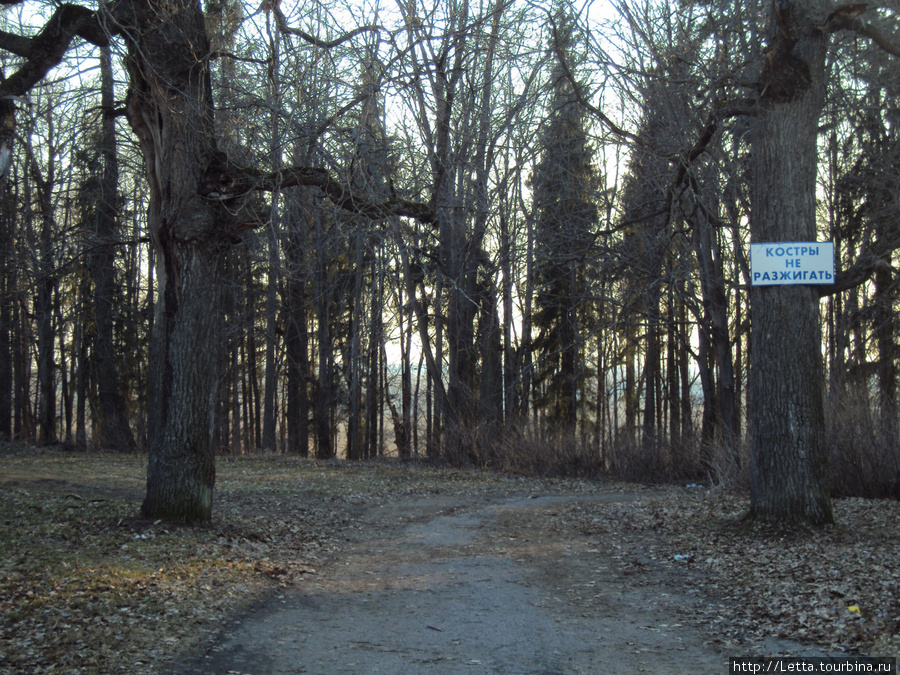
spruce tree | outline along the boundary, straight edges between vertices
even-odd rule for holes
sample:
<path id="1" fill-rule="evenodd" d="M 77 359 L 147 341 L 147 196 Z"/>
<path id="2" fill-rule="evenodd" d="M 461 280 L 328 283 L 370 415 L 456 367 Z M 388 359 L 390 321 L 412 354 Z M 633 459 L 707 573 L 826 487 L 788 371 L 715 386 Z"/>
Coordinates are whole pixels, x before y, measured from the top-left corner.
<path id="1" fill-rule="evenodd" d="M 539 139 L 540 160 L 532 176 L 535 211 L 535 307 L 534 324 L 539 334 L 534 344 L 536 385 L 540 393 L 536 401 L 551 414 L 559 429 L 568 434 L 574 433 L 580 388 L 586 374 L 583 362 L 583 335 L 590 311 L 591 250 L 598 217 L 595 195 L 600 180 L 593 163 L 593 149 L 588 139 L 586 110 L 578 101 L 576 86 L 569 72 L 554 58 L 548 116 Z M 564 55 L 566 64 L 574 64 L 578 62 L 574 17 L 560 6 L 554 13 L 552 24 L 551 50 Z"/>

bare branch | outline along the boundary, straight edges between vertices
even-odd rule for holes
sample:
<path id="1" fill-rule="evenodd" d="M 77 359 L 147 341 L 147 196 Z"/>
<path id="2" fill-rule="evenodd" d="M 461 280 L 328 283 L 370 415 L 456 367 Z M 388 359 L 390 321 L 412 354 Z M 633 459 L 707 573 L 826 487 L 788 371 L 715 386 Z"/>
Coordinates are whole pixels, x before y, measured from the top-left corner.
<path id="1" fill-rule="evenodd" d="M 671 201 L 675 191 L 682 183 L 690 166 L 704 153 L 716 134 L 722 121 L 726 119 L 744 116 L 756 115 L 755 102 L 751 100 L 741 100 L 734 102 L 716 102 L 698 139 L 692 147 L 684 151 L 678 158 L 675 177 L 669 191 L 669 197 Z"/>
<path id="2" fill-rule="evenodd" d="M 885 36 L 873 25 L 862 20 L 861 16 L 867 8 L 867 4 L 855 4 L 839 8 L 830 14 L 823 28 L 825 32 L 831 33 L 843 30 L 848 30 L 870 39 L 884 51 L 892 55 L 900 57 L 900 43 Z"/>
<path id="3" fill-rule="evenodd" d="M 559 36 L 555 25 L 553 31 L 553 51 L 565 77 L 572 86 L 577 101 L 615 135 L 633 142 L 642 147 L 644 142 L 636 135 L 620 127 L 598 108 L 588 101 L 583 92 L 583 88 L 574 75 L 565 57 L 564 51 L 559 43 Z"/>
<path id="4" fill-rule="evenodd" d="M 289 187 L 317 187 L 339 208 L 376 220 L 392 217 L 408 217 L 427 224 L 435 224 L 438 219 L 434 209 L 431 205 L 399 199 L 395 194 L 390 199 L 380 202 L 375 202 L 353 192 L 333 177 L 325 168 L 293 167 L 267 173 L 262 173 L 229 165 L 227 180 L 207 181 L 212 184 L 218 184 L 221 188 L 204 196 L 208 198 L 226 201 L 253 191 L 272 191 Z"/>
<path id="5" fill-rule="evenodd" d="M 0 49 L 10 52 L 24 58 L 31 58 L 33 50 L 32 47 L 33 42 L 32 38 L 22 36 L 9 33 L 5 31 L 0 31 Z"/>
<path id="6" fill-rule="evenodd" d="M 63 4 L 58 7 L 41 31 L 34 38 L 24 38 L 4 33 L 0 36 L 0 47 L 24 57 L 26 61 L 18 70 L 0 83 L 0 97 L 19 96 L 26 94 L 30 89 L 43 79 L 50 70 L 61 62 L 73 39 L 77 36 L 97 46 L 108 46 L 108 33 L 104 28 L 97 13 L 77 5 Z"/>
<path id="7" fill-rule="evenodd" d="M 283 33 L 295 35 L 307 42 L 319 48 L 328 49 L 335 47 L 347 41 L 364 32 L 377 32 L 381 28 L 377 26 L 365 26 L 357 28 L 350 32 L 334 40 L 328 41 L 324 41 L 299 29 L 288 26 L 286 19 L 277 2 L 270 3 L 270 5 L 276 20 L 276 24 L 279 30 Z"/>
<path id="8" fill-rule="evenodd" d="M 820 297 L 827 297 L 859 286 L 867 282 L 875 273 L 879 267 L 886 265 L 891 253 L 900 246 L 900 235 L 895 234 L 890 235 L 880 238 L 863 248 L 853 264 L 849 268 L 840 271 L 835 275 L 835 284 L 815 286 Z"/>
<path id="9" fill-rule="evenodd" d="M 231 60 L 243 63 L 251 63 L 259 65 L 266 65 L 270 63 L 270 59 L 262 59 L 245 56 L 240 56 L 231 52 L 223 51 L 214 51 L 216 52 L 211 52 L 209 56 L 210 60 L 225 59 L 231 59 Z"/>

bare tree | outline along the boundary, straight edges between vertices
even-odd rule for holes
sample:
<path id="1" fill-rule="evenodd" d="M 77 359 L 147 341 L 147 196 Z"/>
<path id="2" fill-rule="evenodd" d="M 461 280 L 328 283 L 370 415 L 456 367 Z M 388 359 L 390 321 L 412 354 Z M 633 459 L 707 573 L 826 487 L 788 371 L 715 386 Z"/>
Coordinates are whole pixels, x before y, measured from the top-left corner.
<path id="1" fill-rule="evenodd" d="M 100 444 L 124 452 L 136 451 L 137 447 L 130 425 L 126 403 L 120 389 L 120 379 L 116 366 L 114 335 L 116 273 L 115 260 L 119 239 L 119 165 L 115 126 L 116 112 L 110 48 L 100 49 L 102 130 L 100 140 L 100 153 L 102 160 L 102 175 L 99 182 L 95 218 L 95 229 L 89 267 L 94 285 L 94 312 L 96 327 L 93 359 L 97 375 L 100 428 Z"/>
<path id="2" fill-rule="evenodd" d="M 148 224 L 156 255 L 159 290 L 152 336 L 149 416 L 150 438 L 147 493 L 142 510 L 148 516 L 203 521 L 210 519 L 215 472 L 211 437 L 216 380 L 216 351 L 221 325 L 219 315 L 223 256 L 242 228 L 259 222 L 244 207 L 248 192 L 292 185 L 318 186 L 338 206 L 380 216 L 398 214 L 434 219 L 428 207 L 394 199 L 375 204 L 356 197 L 320 168 L 299 167 L 274 174 L 248 170 L 231 163 L 218 147 L 209 66 L 212 55 L 200 4 L 192 0 L 130 0 L 98 13 L 73 5 L 62 5 L 35 38 L 0 33 L 0 47 L 17 53 L 24 60 L 19 70 L 0 81 L 0 96 L 5 102 L 29 92 L 64 55 L 76 35 L 102 47 L 109 43 L 109 34 L 120 35 L 126 44 L 129 87 L 126 110 L 129 122 L 141 145 L 150 193 Z"/>

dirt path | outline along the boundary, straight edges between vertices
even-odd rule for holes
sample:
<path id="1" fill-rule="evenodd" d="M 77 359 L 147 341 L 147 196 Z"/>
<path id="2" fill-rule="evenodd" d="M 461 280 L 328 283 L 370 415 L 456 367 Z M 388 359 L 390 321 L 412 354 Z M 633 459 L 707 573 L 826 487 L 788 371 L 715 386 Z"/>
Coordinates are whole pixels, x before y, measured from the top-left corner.
<path id="1" fill-rule="evenodd" d="M 301 589 L 284 591 L 226 627 L 217 645 L 204 654 L 184 662 L 180 673 L 247 673 L 255 675 L 283 673 L 506 673 L 726 673 L 726 658 L 696 627 L 680 623 L 678 617 L 698 598 L 681 595 L 676 582 L 630 555 L 627 565 L 612 552 L 588 548 L 587 539 L 553 531 L 551 515 L 562 505 L 577 499 L 628 500 L 628 495 L 611 495 L 496 498 L 438 497 L 408 499 L 371 509 L 364 515 L 349 546 Z"/>
<path id="2" fill-rule="evenodd" d="M 822 530 L 749 525 L 739 519 L 747 504 L 739 495 L 687 487 L 533 479 L 387 463 L 322 463 L 274 458 L 245 458 L 220 462 L 216 523 L 209 527 L 179 527 L 135 518 L 141 496 L 142 458 L 26 451 L 3 454 L 0 445 L 0 539 L 5 542 L 0 561 L 0 672 L 141 673 L 146 675 L 308 673 L 725 673 L 728 655 L 804 656 L 897 653 L 898 503 L 856 499 L 835 502 L 840 525 Z"/>

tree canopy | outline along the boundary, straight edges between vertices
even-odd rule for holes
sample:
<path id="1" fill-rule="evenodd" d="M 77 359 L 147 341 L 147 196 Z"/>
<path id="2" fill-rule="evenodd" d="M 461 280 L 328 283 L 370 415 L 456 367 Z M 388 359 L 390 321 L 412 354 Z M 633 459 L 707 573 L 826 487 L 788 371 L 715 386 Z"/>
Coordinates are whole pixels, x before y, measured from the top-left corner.
<path id="1" fill-rule="evenodd" d="M 895 289 L 896 119 L 897 8 L 808 0 L 676 2 L 626 0 L 605 13 L 515 2 L 315 4 L 121 0 L 92 7 L 7 0 L 0 38 L 0 184 L 3 203 L 0 236 L 0 435 L 149 452 L 147 516 L 206 521 L 212 514 L 216 454 L 262 449 L 358 459 L 388 454 L 520 471 L 728 481 L 750 487 L 755 517 L 828 523 L 830 494 L 897 494 L 898 485 Z M 750 287 L 749 242 L 834 240 L 838 275 L 829 286 Z"/>

